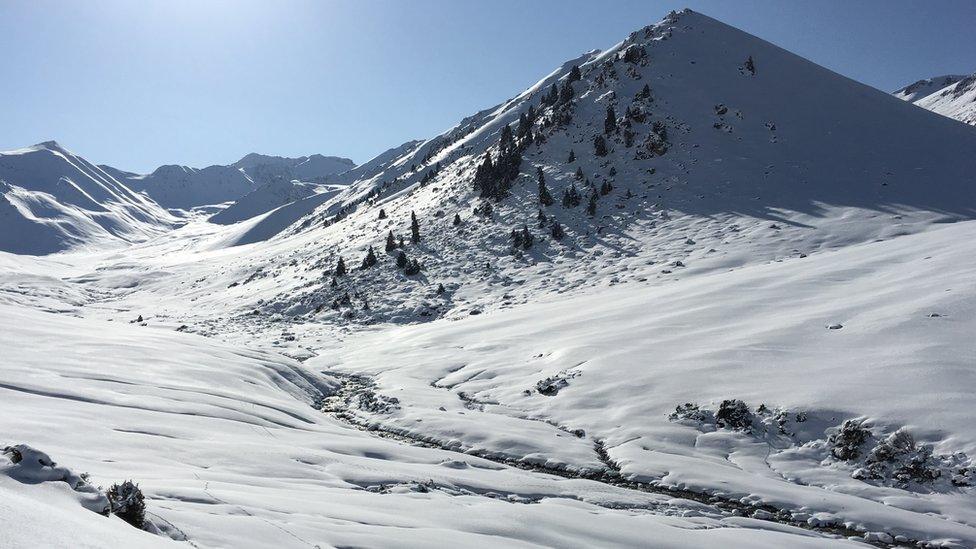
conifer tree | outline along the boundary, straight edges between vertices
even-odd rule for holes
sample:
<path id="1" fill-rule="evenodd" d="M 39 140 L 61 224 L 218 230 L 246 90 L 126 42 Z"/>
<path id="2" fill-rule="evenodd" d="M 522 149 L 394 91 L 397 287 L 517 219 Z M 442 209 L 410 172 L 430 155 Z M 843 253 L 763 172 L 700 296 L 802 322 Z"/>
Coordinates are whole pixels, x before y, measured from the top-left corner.
<path id="1" fill-rule="evenodd" d="M 594 138 L 594 154 L 599 157 L 607 156 L 608 152 L 606 141 L 602 135 L 596 135 Z"/>
<path id="2" fill-rule="evenodd" d="M 363 269 L 367 269 L 375 265 L 378 261 L 376 257 L 372 246 L 370 245 L 366 256 L 363 261 L 362 266 Z"/>
<path id="3" fill-rule="evenodd" d="M 651 91 L 649 85 L 645 84 L 643 88 L 636 94 L 635 99 L 642 100 L 651 100 Z"/>
<path id="4" fill-rule="evenodd" d="M 550 206 L 554 201 L 546 185 L 545 180 L 544 173 L 541 167 L 537 167 L 538 189 L 538 202 L 544 206 Z"/>
<path id="5" fill-rule="evenodd" d="M 408 264 L 408 259 L 404 251 L 401 250 L 397 256 L 396 260 L 396 264 L 399 269 L 403 269 Z"/>
<path id="6" fill-rule="evenodd" d="M 380 213 L 379 211 L 378 219 L 382 220 L 387 218 L 387 215 L 384 209 L 381 208 Z"/>
<path id="7" fill-rule="evenodd" d="M 456 226 L 460 225 L 462 222 L 461 218 L 459 214 L 460 213 L 456 213 L 453 220 L 453 225 Z"/>
<path id="8" fill-rule="evenodd" d="M 575 162 L 576 158 L 575 151 L 571 149 L 568 158 L 567 163 L 571 163 Z"/>
<path id="9" fill-rule="evenodd" d="M 588 205 L 586 209 L 587 214 L 591 217 L 595 216 L 597 209 L 597 203 L 598 195 L 595 189 L 591 192 Z"/>
<path id="10" fill-rule="evenodd" d="M 584 176 L 583 172 L 581 167 L 578 167 L 575 173 L 575 178 L 578 180 L 583 180 Z"/>
<path id="11" fill-rule="evenodd" d="M 393 239 L 393 230 L 386 234 L 386 251 L 391 252 L 396 249 L 397 245 L 396 244 L 396 240 Z"/>
<path id="12" fill-rule="evenodd" d="M 559 100 L 559 104 L 565 104 L 571 102 L 575 94 L 575 91 L 572 85 L 571 81 L 566 80 L 563 85 L 560 91 Z"/>
<path id="13" fill-rule="evenodd" d="M 578 65 L 574 65 L 571 70 L 568 76 L 568 81 L 571 82 L 579 81 L 582 78 L 580 69 Z"/>
<path id="14" fill-rule="evenodd" d="M 575 184 L 571 184 L 570 188 L 565 191 L 562 201 L 563 208 L 573 208 L 579 205 L 581 200 L 580 194 L 575 186 Z"/>
<path id="15" fill-rule="evenodd" d="M 613 106 L 608 106 L 606 115 L 605 122 L 604 132 L 608 135 L 614 133 L 617 129 L 616 114 Z"/>
<path id="16" fill-rule="evenodd" d="M 337 277 L 341 277 L 345 275 L 347 271 L 343 258 L 340 256 L 338 260 L 333 274 Z"/>
<path id="17" fill-rule="evenodd" d="M 559 92 L 555 81 L 551 86 L 548 94 L 545 98 L 545 103 L 550 106 L 554 105 L 558 102 L 559 96 Z"/>
<path id="18" fill-rule="evenodd" d="M 441 283 L 439 283 L 436 293 L 439 295 L 443 294 L 446 290 L 443 284 Z"/>
<path id="19" fill-rule="evenodd" d="M 504 152 L 508 150 L 514 146 L 513 134 L 510 126 L 506 124 L 502 129 L 499 144 L 500 151 Z"/>
<path id="20" fill-rule="evenodd" d="M 527 225 L 523 225 L 520 241 L 521 241 L 521 247 L 526 250 L 530 249 L 534 242 L 534 238 L 532 234 L 528 231 Z"/>
<path id="21" fill-rule="evenodd" d="M 551 231 L 550 233 L 552 238 L 557 241 L 560 241 L 565 235 L 564 231 L 561 225 L 555 220 L 553 220 Z"/>
<path id="22" fill-rule="evenodd" d="M 417 259 L 413 259 L 404 267 L 404 274 L 408 276 L 412 276 L 420 273 L 421 267 Z"/>
<path id="23" fill-rule="evenodd" d="M 419 243 L 421 239 L 420 234 L 420 229 L 418 221 L 416 215 L 412 210 L 411 215 L 411 239 L 414 244 Z"/>

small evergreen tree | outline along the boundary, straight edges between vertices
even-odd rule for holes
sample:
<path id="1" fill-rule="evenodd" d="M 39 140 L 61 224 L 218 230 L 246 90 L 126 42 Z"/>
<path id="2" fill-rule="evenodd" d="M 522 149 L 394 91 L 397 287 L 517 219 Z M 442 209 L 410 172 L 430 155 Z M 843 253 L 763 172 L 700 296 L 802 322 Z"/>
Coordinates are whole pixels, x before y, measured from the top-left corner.
<path id="1" fill-rule="evenodd" d="M 144 497 L 138 486 L 131 481 L 126 481 L 121 484 L 113 484 L 106 494 L 109 502 L 109 512 L 117 516 L 134 527 L 141 529 L 145 527 L 145 506 Z"/>
<path id="2" fill-rule="evenodd" d="M 342 257 L 340 256 L 338 260 L 333 274 L 337 277 L 342 277 L 347 273 L 346 266 Z"/>
<path id="3" fill-rule="evenodd" d="M 558 241 L 562 240 L 565 235 L 564 231 L 561 225 L 555 220 L 553 220 L 552 227 L 550 232 L 551 236 L 554 240 Z"/>
<path id="4" fill-rule="evenodd" d="M 635 99 L 642 100 L 651 100 L 651 91 L 649 85 L 645 84 L 643 88 L 636 94 Z"/>
<path id="5" fill-rule="evenodd" d="M 376 257 L 372 246 L 370 245 L 366 256 L 363 261 L 362 266 L 363 269 L 367 269 L 375 265 L 378 261 Z"/>
<path id="6" fill-rule="evenodd" d="M 412 276 L 420 273 L 421 267 L 417 259 L 413 259 L 404 267 L 404 274 L 408 276 Z"/>
<path id="7" fill-rule="evenodd" d="M 547 221 L 547 217 L 543 210 L 540 208 L 538 211 L 537 218 L 540 227 L 543 227 Z"/>
<path id="8" fill-rule="evenodd" d="M 538 191 L 538 199 L 540 204 L 544 206 L 550 206 L 554 201 L 546 185 L 545 180 L 544 173 L 541 167 L 537 167 Z"/>
<path id="9" fill-rule="evenodd" d="M 398 254 L 396 260 L 396 264 L 397 268 L 402 269 L 406 267 L 408 263 L 408 259 L 404 251 L 401 250 Z"/>
<path id="10" fill-rule="evenodd" d="M 750 72 L 750 74 L 754 76 L 756 72 L 755 64 L 752 56 L 750 55 L 747 59 L 744 65 L 746 70 Z"/>
<path id="11" fill-rule="evenodd" d="M 581 167 L 578 167 L 575 173 L 575 178 L 578 180 L 583 180 L 584 176 L 583 172 Z"/>
<path id="12" fill-rule="evenodd" d="M 460 225 L 462 222 L 461 218 L 459 214 L 460 213 L 456 213 L 453 220 L 453 225 L 456 226 Z"/>
<path id="13" fill-rule="evenodd" d="M 573 82 L 578 81 L 582 78 L 580 69 L 578 65 L 574 65 L 571 70 L 569 74 L 567 79 L 569 82 Z"/>
<path id="14" fill-rule="evenodd" d="M 527 225 L 523 225 L 521 233 L 521 247 L 526 250 L 530 249 L 534 242 L 534 238 L 532 234 L 528 231 Z"/>
<path id="15" fill-rule="evenodd" d="M 575 94 L 575 91 L 570 81 L 565 81 L 560 91 L 559 102 L 560 104 L 564 104 L 568 103 L 572 101 Z"/>
<path id="16" fill-rule="evenodd" d="M 558 102 L 559 96 L 559 92 L 555 81 L 551 86 L 549 90 L 548 95 L 544 97 L 544 103 L 550 106 L 554 105 Z"/>
<path id="17" fill-rule="evenodd" d="M 391 229 L 388 233 L 385 246 L 385 252 L 391 252 L 397 248 L 397 245 Z"/>
<path id="18" fill-rule="evenodd" d="M 437 295 L 441 295 L 441 294 L 445 293 L 446 290 L 443 284 L 441 283 L 440 282 L 436 291 Z"/>
<path id="19" fill-rule="evenodd" d="M 598 195 L 595 189 L 591 192 L 588 205 L 586 209 L 587 214 L 591 217 L 595 216 L 597 209 L 597 203 Z"/>
<path id="20" fill-rule="evenodd" d="M 617 124 L 616 119 L 617 117 L 613 106 L 608 106 L 605 121 L 605 125 L 604 130 L 605 134 L 611 134 L 617 131 Z"/>
<path id="21" fill-rule="evenodd" d="M 564 208 L 573 208 L 579 205 L 581 200 L 581 197 L 577 189 L 574 184 L 571 184 L 570 188 L 567 189 L 563 195 L 562 204 Z"/>
<path id="22" fill-rule="evenodd" d="M 379 211 L 378 219 L 382 220 L 387 218 L 387 215 L 384 209 L 381 208 L 380 213 Z"/>
<path id="23" fill-rule="evenodd" d="M 567 163 L 571 163 L 575 162 L 576 158 L 575 151 L 571 149 L 568 158 Z"/>
<path id="24" fill-rule="evenodd" d="M 418 221 L 416 215 L 412 210 L 411 215 L 411 239 L 414 244 L 419 243 L 421 239 L 420 234 L 420 229 Z"/>
<path id="25" fill-rule="evenodd" d="M 594 154 L 599 157 L 603 157 L 607 155 L 608 151 L 606 141 L 602 135 L 596 135 L 594 138 Z"/>

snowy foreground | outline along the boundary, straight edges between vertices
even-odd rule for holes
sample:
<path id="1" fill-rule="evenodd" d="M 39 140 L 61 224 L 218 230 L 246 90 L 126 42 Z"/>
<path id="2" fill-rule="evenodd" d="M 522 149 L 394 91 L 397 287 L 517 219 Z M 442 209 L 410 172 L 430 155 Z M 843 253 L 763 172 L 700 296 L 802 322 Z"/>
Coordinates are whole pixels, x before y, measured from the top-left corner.
<path id="1" fill-rule="evenodd" d="M 857 83 L 707 17 L 686 10 L 636 32 L 612 48 L 572 60 L 507 102 L 472 115 L 434 139 L 408 142 L 346 172 L 344 159 L 247 157 L 235 165 L 197 170 L 171 165 L 143 177 L 91 163 L 52 142 L 0 154 L 0 250 L 40 255 L 0 255 L 0 547 L 696 547 L 976 547 L 976 400 L 976 186 L 976 129 Z M 111 485 L 136 481 L 146 497 L 146 531 L 103 514 Z M 948 86 L 935 80 L 902 90 L 904 100 Z"/>
<path id="2" fill-rule="evenodd" d="M 971 274 L 976 267 L 975 223 L 965 221 L 897 239 L 681 280 L 669 285 L 602 289 L 571 299 L 556 299 L 460 321 L 448 320 L 354 336 L 302 364 L 278 355 L 150 327 L 52 314 L 4 300 L 0 344 L 3 349 L 0 430 L 6 443 L 28 443 L 75 472 L 89 472 L 94 485 L 134 478 L 147 494 L 150 523 L 166 535 L 204 547 L 281 547 L 483 544 L 795 547 L 853 543 L 770 521 L 736 516 L 705 503 L 504 465 L 506 459 L 573 471 L 605 467 L 594 447 L 599 443 L 624 476 L 781 508 L 813 524 L 844 524 L 885 541 L 896 536 L 966 546 L 976 545 L 976 513 L 970 488 L 953 487 L 946 477 L 921 489 L 900 488 L 885 480 L 851 479 L 852 464 L 829 458 L 825 437 L 845 419 L 863 418 L 877 438 L 906 427 L 919 444 L 931 444 L 936 454 L 976 453 L 976 429 L 971 422 L 976 294 Z M 160 545 L 166 540 L 86 510 L 65 482 L 19 483 L 13 464 L 0 468 L 2 547 Z M 787 435 L 758 415 L 751 433 L 687 420 L 669 421 L 674 405 L 691 402 L 713 409 L 730 397 L 788 412 Z M 444 446 L 436 449 L 364 431 L 315 408 L 348 381 L 341 373 L 375 374 L 376 385 L 367 401 L 393 405 L 351 407 L 351 416 Z M 551 397 L 531 389 L 546 378 L 563 379 Z"/>

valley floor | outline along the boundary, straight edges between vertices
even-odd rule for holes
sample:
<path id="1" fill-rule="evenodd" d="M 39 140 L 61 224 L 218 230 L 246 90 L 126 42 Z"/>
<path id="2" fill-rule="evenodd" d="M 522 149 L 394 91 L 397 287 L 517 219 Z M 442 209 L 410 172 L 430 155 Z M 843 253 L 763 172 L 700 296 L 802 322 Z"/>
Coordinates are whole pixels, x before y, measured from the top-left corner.
<path id="1" fill-rule="evenodd" d="M 654 280 L 552 295 L 513 308 L 416 325 L 340 329 L 284 322 L 276 331 L 248 324 L 247 316 L 224 320 L 219 338 L 178 332 L 179 319 L 150 318 L 152 303 L 178 304 L 178 286 L 165 295 L 136 291 L 156 269 L 116 254 L 0 257 L 0 445 L 28 444 L 101 487 L 132 478 L 146 492 L 152 535 L 84 509 L 86 495 L 63 482 L 25 481 L 18 466 L 0 460 L 0 547 L 72 546 L 339 547 L 508 545 L 513 546 L 806 547 L 915 544 L 950 547 L 976 547 L 976 511 L 972 486 L 976 436 L 971 410 L 976 383 L 976 279 L 976 222 L 959 222 L 904 236 L 735 268 L 697 272 L 666 283 Z M 838 459 L 830 435 L 847 420 L 856 420 L 871 433 L 854 459 Z M 723 400 L 742 399 L 750 412 L 737 430 L 723 414 Z M 873 460 L 891 439 L 897 442 L 892 462 Z M 910 461 L 916 476 L 902 474 Z"/>

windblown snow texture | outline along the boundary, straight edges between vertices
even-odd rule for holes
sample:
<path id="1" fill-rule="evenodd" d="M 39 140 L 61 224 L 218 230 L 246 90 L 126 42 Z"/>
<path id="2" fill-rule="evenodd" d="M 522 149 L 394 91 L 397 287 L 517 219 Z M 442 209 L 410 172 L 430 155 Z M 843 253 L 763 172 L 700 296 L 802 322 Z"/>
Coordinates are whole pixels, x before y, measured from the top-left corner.
<path id="1" fill-rule="evenodd" d="M 976 429 L 971 422 L 976 363 L 976 238 L 976 130 L 908 103 L 943 82 L 912 85 L 896 97 L 864 86 L 706 16 L 683 10 L 609 48 L 572 59 L 512 99 L 469 116 L 439 136 L 398 146 L 362 165 L 315 181 L 289 176 L 255 187 L 250 163 L 206 198 L 177 187 L 167 208 L 237 202 L 209 220 L 191 211 L 176 229 L 159 229 L 172 218 L 139 193 L 94 194 L 46 146 L 3 155 L 6 197 L 44 192 L 75 208 L 112 204 L 113 213 L 142 211 L 147 220 L 116 243 L 44 257 L 0 253 L 0 447 L 28 448 L 56 464 L 0 464 L 0 546 L 193 545 L 197 547 L 577 546 L 588 547 L 976 547 Z M 147 506 L 147 533 L 91 509 L 102 487 L 127 480 L 138 482 Z M 44 149 L 58 168 L 50 178 L 29 178 L 22 158 Z M 77 186 L 95 198 L 93 206 L 68 190 Z"/>

